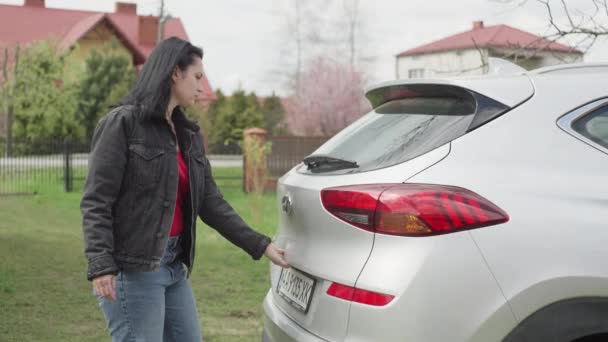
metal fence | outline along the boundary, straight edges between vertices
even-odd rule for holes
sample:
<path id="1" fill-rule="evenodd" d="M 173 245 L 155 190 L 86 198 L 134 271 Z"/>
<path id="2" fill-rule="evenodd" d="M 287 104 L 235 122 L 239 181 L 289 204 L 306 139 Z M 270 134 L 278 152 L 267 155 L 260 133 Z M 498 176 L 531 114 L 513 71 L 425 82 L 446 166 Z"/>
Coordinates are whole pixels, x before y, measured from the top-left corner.
<path id="1" fill-rule="evenodd" d="M 52 191 L 81 191 L 87 172 L 87 164 L 89 145 L 68 140 L 13 140 L 10 152 L 5 140 L 0 140 L 0 195 L 33 194 Z M 275 179 L 281 176 L 324 143 L 329 137 L 302 137 L 280 136 L 268 138 L 272 145 L 271 152 L 267 159 L 267 168 L 269 177 Z M 215 158 L 211 162 L 214 167 L 214 177 L 221 188 L 241 188 L 243 175 L 242 164 L 242 158 L 237 158 L 241 152 L 238 143 L 227 146 L 219 147 L 210 147 L 208 151 Z"/>
<path id="2" fill-rule="evenodd" d="M 86 174 L 88 144 L 77 143 L 69 140 L 14 140 L 9 147 L 5 140 L 0 140 L 0 195 L 34 194 L 45 191 L 73 191 L 75 187 L 81 186 Z"/>
<path id="3" fill-rule="evenodd" d="M 81 191 L 88 169 L 88 154 L 90 150 L 89 144 L 83 144 L 68 140 L 55 139 L 37 140 L 14 140 L 9 146 L 5 140 L 0 137 L 0 195 L 23 195 L 59 191 Z M 216 147 L 212 162 L 214 169 L 214 176 L 220 188 L 242 188 L 242 159 L 239 145 L 235 144 L 220 148 Z"/>

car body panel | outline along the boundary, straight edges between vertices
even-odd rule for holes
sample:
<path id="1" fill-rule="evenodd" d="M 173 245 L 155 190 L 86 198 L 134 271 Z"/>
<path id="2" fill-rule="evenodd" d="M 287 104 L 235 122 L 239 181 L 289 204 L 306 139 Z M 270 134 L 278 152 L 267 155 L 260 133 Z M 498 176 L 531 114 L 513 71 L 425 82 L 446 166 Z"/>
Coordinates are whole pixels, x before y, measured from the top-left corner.
<path id="1" fill-rule="evenodd" d="M 566 299 L 584 297 L 608 297 L 608 248 L 604 245 L 608 238 L 608 154 L 557 125 L 559 119 L 585 105 L 608 96 L 608 84 L 605 73 L 544 73 L 456 80 L 417 80 L 388 82 L 372 89 L 398 84 L 449 84 L 462 86 L 513 107 L 511 111 L 437 149 L 416 158 L 388 168 L 356 174 L 331 176 L 298 174 L 295 169 L 280 179 L 278 187 L 279 203 L 285 194 L 294 193 L 296 206 L 306 206 L 305 213 L 310 219 L 297 221 L 282 212 L 276 242 L 286 248 L 288 261 L 295 267 L 317 276 L 319 288 L 308 315 L 298 316 L 270 290 L 264 303 L 269 327 L 279 324 L 298 327 L 312 337 L 332 341 L 403 341 L 444 341 L 449 340 L 478 341 L 501 340 L 526 318 L 553 303 Z M 328 214 L 321 205 L 319 194 L 322 189 L 339 185 L 394 183 L 402 182 L 458 186 L 477 193 L 508 213 L 510 220 L 503 224 L 440 236 L 412 238 L 374 234 L 354 227 Z M 392 302 L 381 308 L 329 298 L 325 292 L 332 281 L 395 296 Z M 271 265 L 272 284 L 274 288 L 279 270 Z"/>

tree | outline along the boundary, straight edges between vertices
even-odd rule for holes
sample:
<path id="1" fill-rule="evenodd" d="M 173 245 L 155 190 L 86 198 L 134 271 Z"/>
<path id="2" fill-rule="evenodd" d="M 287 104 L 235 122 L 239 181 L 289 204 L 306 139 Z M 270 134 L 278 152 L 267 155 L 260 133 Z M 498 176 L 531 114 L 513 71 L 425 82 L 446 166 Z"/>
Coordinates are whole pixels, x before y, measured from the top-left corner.
<path id="1" fill-rule="evenodd" d="M 550 43 L 563 39 L 569 39 L 571 43 L 570 45 L 584 52 L 588 51 L 595 43 L 598 38 L 608 35 L 608 0 L 587 0 L 577 2 L 577 6 L 568 5 L 565 0 L 536 0 L 531 3 L 541 7 L 545 12 L 547 16 L 547 33 L 542 38 Z M 505 4 L 514 4 L 518 7 L 523 7 L 531 4 L 529 0 L 493 0 Z"/>
<path id="2" fill-rule="evenodd" d="M 277 71 L 286 78 L 288 86 L 292 89 L 297 89 L 305 66 L 319 57 L 329 58 L 339 62 L 358 67 L 361 72 L 363 64 L 368 64 L 374 60 L 366 51 L 371 51 L 368 45 L 372 42 L 368 37 L 365 30 L 366 12 L 362 6 L 363 1 L 357 0 L 325 1 L 317 0 L 293 0 L 284 2 L 286 23 L 281 28 L 281 59 L 283 63 L 283 68 Z"/>
<path id="3" fill-rule="evenodd" d="M 6 116 L 6 120 L 5 124 L 6 130 L 6 156 L 9 157 L 12 155 L 13 135 L 12 131 L 14 110 L 13 99 L 13 93 L 15 76 L 19 63 L 19 58 L 20 46 L 16 45 L 14 49 L 6 47 L 3 52 L 4 54 L 2 62 L 2 78 L 0 78 L 0 108 Z"/>
<path id="4" fill-rule="evenodd" d="M 261 109 L 261 105 L 255 92 L 251 92 L 246 97 L 246 105 L 245 110 L 242 114 L 242 118 L 240 119 L 240 123 L 232 133 L 239 136 L 238 141 L 241 141 L 243 136 L 243 131 L 248 128 L 259 127 L 263 127 L 264 123 L 264 116 Z"/>
<path id="5" fill-rule="evenodd" d="M 68 137 L 77 139 L 83 136 L 83 131 L 75 118 L 76 101 L 73 88 L 63 84 L 65 68 L 65 55 L 60 52 L 54 42 L 47 41 L 33 44 L 24 50 L 20 55 L 19 67 L 15 71 L 14 82 L 12 88 L 12 105 L 14 109 L 14 137 L 19 138 L 63 138 Z"/>
<path id="6" fill-rule="evenodd" d="M 255 127 L 260 127 L 263 123 L 263 117 L 255 92 L 248 95 L 242 90 L 237 90 L 223 103 L 219 103 L 215 108 L 212 104 L 210 110 L 217 110 L 217 114 L 213 119 L 213 126 L 212 143 L 217 144 L 228 144 L 240 142 L 243 136 L 243 131 L 248 128 Z"/>
<path id="7" fill-rule="evenodd" d="M 206 127 L 206 133 L 207 131 L 209 141 L 216 143 L 223 140 L 219 136 L 219 132 L 215 128 L 217 123 L 219 119 L 218 118 L 223 110 L 227 103 L 227 98 L 219 88 L 215 93 L 216 94 L 216 98 L 210 105 L 206 111 L 206 116 L 208 119 L 208 127 Z"/>
<path id="8" fill-rule="evenodd" d="M 364 96 L 364 79 L 361 72 L 357 71 L 353 66 L 343 64 L 321 57 L 313 61 L 303 73 L 299 86 L 290 98 L 286 116 L 286 123 L 289 130 L 296 135 L 333 135 L 361 116 L 365 112 L 371 110 Z"/>
<path id="9" fill-rule="evenodd" d="M 349 53 L 349 59 L 350 65 L 355 65 L 355 61 L 357 49 L 357 35 L 359 20 L 359 0 L 344 0 L 344 4 L 345 18 L 347 18 L 347 25 Z"/>
<path id="10" fill-rule="evenodd" d="M 282 133 L 285 131 L 281 125 L 285 115 L 285 110 L 281 102 L 281 99 L 273 93 L 272 96 L 268 97 L 264 100 L 262 105 L 261 110 L 264 116 L 264 127 L 269 135 L 277 135 Z"/>
<path id="11" fill-rule="evenodd" d="M 120 50 L 116 41 L 112 41 L 100 49 L 94 49 L 85 61 L 85 69 L 83 74 L 78 82 L 76 94 L 78 103 L 77 110 L 77 119 L 84 129 L 84 135 L 87 142 L 91 139 L 94 129 L 99 119 L 108 112 L 109 106 L 117 104 L 122 97 L 126 95 L 135 78 L 135 72 L 129 55 Z"/>
<path id="12" fill-rule="evenodd" d="M 367 14 L 368 12 L 364 6 L 363 1 L 357 0 L 342 0 L 342 7 L 338 11 L 338 20 L 334 25 L 332 31 L 337 32 L 336 39 L 332 44 L 338 47 L 337 57 L 341 63 L 347 63 L 352 66 L 356 66 L 360 71 L 366 65 L 374 62 L 375 58 L 370 53 L 374 48 L 370 46 L 373 42 L 369 35 L 369 29 L 367 29 Z"/>
<path id="13" fill-rule="evenodd" d="M 330 2 L 319 0 L 309 0 L 305 1 L 297 0 L 290 0 L 283 3 L 285 7 L 285 12 L 283 16 L 286 20 L 280 32 L 282 36 L 280 48 L 281 58 L 284 62 L 277 71 L 280 75 L 285 77 L 289 87 L 294 88 L 298 86 L 299 81 L 304 65 L 309 58 L 315 55 L 327 47 L 326 37 L 322 33 L 326 24 L 327 19 L 324 15 L 330 6 Z"/>

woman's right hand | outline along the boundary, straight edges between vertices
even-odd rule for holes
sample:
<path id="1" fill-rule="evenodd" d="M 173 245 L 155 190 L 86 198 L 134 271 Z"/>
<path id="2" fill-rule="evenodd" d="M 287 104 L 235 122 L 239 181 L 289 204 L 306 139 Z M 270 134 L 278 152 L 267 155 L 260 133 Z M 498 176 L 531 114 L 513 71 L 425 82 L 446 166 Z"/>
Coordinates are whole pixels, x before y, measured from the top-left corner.
<path id="1" fill-rule="evenodd" d="M 104 275 L 94 278 L 92 282 L 95 293 L 107 299 L 112 301 L 116 300 L 115 275 L 111 274 L 107 274 L 109 275 Z"/>

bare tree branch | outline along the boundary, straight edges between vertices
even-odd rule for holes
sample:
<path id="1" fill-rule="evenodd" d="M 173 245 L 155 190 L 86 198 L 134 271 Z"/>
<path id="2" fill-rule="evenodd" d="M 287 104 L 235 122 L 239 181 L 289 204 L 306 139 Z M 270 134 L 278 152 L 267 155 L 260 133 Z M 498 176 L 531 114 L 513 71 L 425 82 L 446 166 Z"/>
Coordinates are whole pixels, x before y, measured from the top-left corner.
<path id="1" fill-rule="evenodd" d="M 485 71 L 488 66 L 487 59 L 482 48 L 478 46 L 477 42 L 473 38 L 472 40 L 475 48 L 479 54 L 481 63 L 477 66 L 469 68 L 463 69 L 459 69 L 455 76 L 459 76 L 467 74 L 468 73 L 481 70 L 481 71 Z M 432 73 L 436 75 L 448 74 L 452 74 L 455 72 L 452 70 L 444 70 L 429 68 L 428 70 L 432 72 Z"/>
<path id="2" fill-rule="evenodd" d="M 575 35 L 590 36 L 598 37 L 608 35 L 608 31 L 604 25 L 600 24 L 597 20 L 599 6 L 603 8 L 607 18 L 608 18 L 608 4 L 606 0 L 592 0 L 592 2 L 596 8 L 596 12 L 591 15 L 587 15 L 579 10 L 579 19 L 577 23 L 575 22 L 570 9 L 567 5 L 565 0 L 560 0 L 564 13 L 564 14 L 568 21 L 570 27 L 560 27 L 555 20 L 552 6 L 548 0 L 536 0 L 545 6 L 549 19 L 551 25 L 559 37 L 563 37 Z"/>
<path id="3" fill-rule="evenodd" d="M 573 22 L 571 15 L 570 17 L 570 12 L 567 5 L 566 6 L 565 0 L 561 0 L 562 5 L 566 14 L 567 18 L 570 23 L 571 27 L 576 27 L 576 26 Z M 548 1 L 547 2 L 548 4 Z"/>
<path id="4" fill-rule="evenodd" d="M 570 6 L 566 0 L 553 1 L 549 0 L 536 0 L 537 3 L 542 4 L 547 13 L 550 26 L 555 33 L 544 37 L 548 39 L 552 37 L 557 39 L 569 37 L 573 37 L 579 40 L 578 46 L 585 44 L 589 44 L 580 50 L 587 50 L 594 44 L 598 37 L 604 36 L 608 35 L 608 25 L 605 24 L 608 19 L 608 0 L 589 0 L 588 4 L 593 5 L 593 10 L 589 10 L 590 13 L 586 13 L 582 10 Z M 505 4 L 510 4 L 515 3 L 519 8 L 528 2 L 525 0 L 490 0 Z M 563 20 L 567 24 L 559 24 Z"/>
<path id="5" fill-rule="evenodd" d="M 345 16 L 347 21 L 348 31 L 349 59 L 350 65 L 355 65 L 356 58 L 357 44 L 357 29 L 360 23 L 359 20 L 359 0 L 343 0 L 343 4 Z"/>

